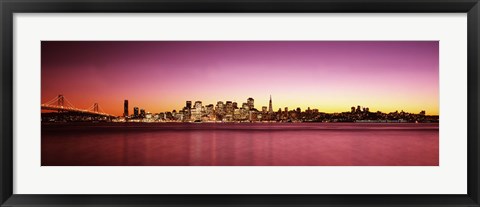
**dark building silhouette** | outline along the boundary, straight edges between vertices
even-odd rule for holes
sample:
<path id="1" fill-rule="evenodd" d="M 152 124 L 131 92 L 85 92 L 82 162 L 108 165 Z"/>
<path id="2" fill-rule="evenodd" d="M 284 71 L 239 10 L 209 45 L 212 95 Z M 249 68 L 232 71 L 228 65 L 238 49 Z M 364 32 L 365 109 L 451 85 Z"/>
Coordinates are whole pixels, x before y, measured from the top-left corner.
<path id="1" fill-rule="evenodd" d="M 128 110 L 128 100 L 124 100 L 124 112 L 123 116 L 126 117 L 129 115 Z"/>
<path id="2" fill-rule="evenodd" d="M 134 118 L 138 118 L 139 116 L 139 108 L 138 107 L 134 107 L 134 115 L 133 113 Z"/>
<path id="3" fill-rule="evenodd" d="M 272 99 L 270 94 L 269 107 L 269 113 L 273 113 L 272 103 Z"/>
<path id="4" fill-rule="evenodd" d="M 247 104 L 250 109 L 253 109 L 254 107 L 254 99 L 250 97 L 250 98 L 247 99 Z"/>

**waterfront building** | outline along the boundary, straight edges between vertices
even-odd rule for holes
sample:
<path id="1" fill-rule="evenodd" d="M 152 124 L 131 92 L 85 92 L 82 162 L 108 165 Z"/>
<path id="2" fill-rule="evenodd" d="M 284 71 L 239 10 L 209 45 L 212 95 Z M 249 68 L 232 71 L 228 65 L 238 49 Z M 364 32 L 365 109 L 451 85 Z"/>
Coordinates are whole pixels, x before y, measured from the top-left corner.
<path id="1" fill-rule="evenodd" d="M 139 116 L 139 108 L 138 107 L 134 107 L 134 112 L 133 116 L 134 118 L 138 118 Z"/>
<path id="2" fill-rule="evenodd" d="M 196 109 L 194 110 L 201 110 L 202 106 L 202 102 L 200 101 L 196 101 L 195 104 L 194 108 Z"/>
<path id="3" fill-rule="evenodd" d="M 250 98 L 247 99 L 247 104 L 250 109 L 253 109 L 254 107 L 254 99 L 250 97 Z"/>
<path id="4" fill-rule="evenodd" d="M 262 106 L 262 113 L 265 114 L 267 113 L 267 107 L 266 106 Z"/>
<path id="5" fill-rule="evenodd" d="M 184 121 L 190 121 L 191 119 L 192 102 L 193 101 L 186 101 L 186 106 L 184 108 L 184 114 L 183 112 L 184 116 L 183 117 Z"/>
<path id="6" fill-rule="evenodd" d="M 148 119 L 152 119 L 153 116 L 152 115 L 149 111 L 147 114 L 146 112 L 145 118 Z"/>
<path id="7" fill-rule="evenodd" d="M 165 119 L 168 120 L 172 120 L 173 118 L 173 114 L 170 112 L 166 112 L 165 115 Z"/>
<path id="8" fill-rule="evenodd" d="M 269 107 L 269 113 L 272 114 L 273 112 L 272 102 L 272 98 L 270 94 Z"/>
<path id="9" fill-rule="evenodd" d="M 210 104 L 206 106 L 205 109 L 205 114 L 210 121 L 215 120 L 215 116 L 214 105 L 212 104 Z"/>
<path id="10" fill-rule="evenodd" d="M 234 109 L 234 120 L 241 120 L 242 118 L 242 113 L 244 109 L 242 108 L 236 108 L 238 109 Z"/>
<path id="11" fill-rule="evenodd" d="M 124 117 L 128 117 L 129 113 L 128 112 L 128 100 L 124 100 L 124 111 L 123 115 Z"/>
<path id="12" fill-rule="evenodd" d="M 224 110 L 224 106 L 225 107 L 223 102 L 222 101 L 218 101 L 216 105 L 216 107 L 215 111 L 219 114 L 223 114 Z"/>
<path id="13" fill-rule="evenodd" d="M 179 121 L 183 121 L 184 119 L 184 114 L 181 110 L 180 112 L 175 114 L 175 120 Z"/>
<path id="14" fill-rule="evenodd" d="M 257 111 L 253 110 L 249 110 L 251 111 L 248 111 L 248 119 L 250 122 L 254 122 L 257 121 Z"/>
<path id="15" fill-rule="evenodd" d="M 248 103 L 242 103 L 242 109 L 249 110 L 250 110 L 249 105 L 248 107 Z"/>
<path id="16" fill-rule="evenodd" d="M 200 101 L 196 101 L 194 105 L 194 107 L 191 113 L 191 119 L 194 121 L 201 121 L 202 113 L 202 102 Z"/>
<path id="17" fill-rule="evenodd" d="M 232 101 L 226 101 L 226 114 L 228 115 L 232 115 L 233 117 L 234 110 L 233 112 L 234 107 L 233 109 L 233 105 Z"/>

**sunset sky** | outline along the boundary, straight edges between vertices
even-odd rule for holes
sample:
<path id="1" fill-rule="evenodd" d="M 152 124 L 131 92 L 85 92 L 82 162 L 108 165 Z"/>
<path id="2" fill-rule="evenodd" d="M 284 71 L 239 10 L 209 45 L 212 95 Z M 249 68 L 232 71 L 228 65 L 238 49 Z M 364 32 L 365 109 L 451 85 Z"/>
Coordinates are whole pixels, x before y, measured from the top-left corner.
<path id="1" fill-rule="evenodd" d="M 324 112 L 340 112 L 349 111 L 351 106 L 359 106 L 369 107 L 371 111 L 391 112 L 396 110 L 417 113 L 424 109 L 430 115 L 439 115 L 439 41 L 227 41 L 67 41 L 43 41 L 41 49 L 42 104 L 62 94 L 77 108 L 87 108 L 97 102 L 106 113 L 122 116 L 124 98 L 129 100 L 129 112 L 133 114 L 133 107 L 137 106 L 153 113 L 183 109 L 186 100 L 194 101 L 199 100 L 205 104 L 214 104 L 218 101 L 237 101 L 239 106 L 250 97 L 255 98 L 255 108 L 261 110 L 261 106 L 268 106 L 269 95 L 272 95 L 274 111 L 288 106 L 290 110 L 300 106 L 302 111 L 309 107 Z"/>

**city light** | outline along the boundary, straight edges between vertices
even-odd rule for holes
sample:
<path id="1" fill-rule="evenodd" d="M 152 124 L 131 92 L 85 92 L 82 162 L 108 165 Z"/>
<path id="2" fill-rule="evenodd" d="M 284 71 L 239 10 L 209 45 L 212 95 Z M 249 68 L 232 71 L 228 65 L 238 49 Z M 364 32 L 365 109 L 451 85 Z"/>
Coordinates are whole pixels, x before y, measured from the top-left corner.
<path id="1" fill-rule="evenodd" d="M 319 109 L 310 109 L 310 107 L 302 111 L 300 106 L 293 110 L 288 110 L 288 107 L 280 108 L 275 111 L 273 108 L 273 101 L 270 95 L 268 110 L 266 106 L 262 106 L 260 111 L 255 107 L 253 98 L 248 98 L 246 102 L 242 103 L 240 108 L 238 102 L 226 101 L 217 101 L 216 105 L 211 104 L 203 105 L 202 101 L 195 101 L 192 106 L 192 101 L 186 101 L 184 106 L 181 110 L 177 110 L 155 113 L 156 114 L 147 113 L 142 109 L 138 112 L 139 108 L 135 105 L 133 114 L 123 116 L 112 121 L 121 122 L 192 122 L 196 123 L 205 122 L 209 123 L 214 122 L 296 122 L 349 122 L 372 123 L 414 123 L 439 122 L 439 115 L 426 115 L 426 111 L 422 111 L 417 114 L 400 111 L 385 113 L 379 111 L 373 112 L 367 107 L 356 106 L 352 106 L 350 111 L 331 113 L 320 112 Z M 128 100 L 124 100 L 124 114 L 128 114 Z"/>

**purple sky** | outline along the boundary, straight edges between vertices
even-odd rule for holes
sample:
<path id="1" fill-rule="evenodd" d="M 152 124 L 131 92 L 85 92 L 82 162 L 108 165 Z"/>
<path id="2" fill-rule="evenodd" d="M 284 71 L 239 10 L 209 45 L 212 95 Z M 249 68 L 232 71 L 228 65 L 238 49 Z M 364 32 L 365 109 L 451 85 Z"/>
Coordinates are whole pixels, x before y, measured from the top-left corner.
<path id="1" fill-rule="evenodd" d="M 128 41 L 123 42 L 87 41 L 43 41 L 42 46 L 42 104 L 61 93 L 78 108 L 87 108 L 97 101 L 106 112 L 121 115 L 123 108 L 123 99 L 129 99 L 130 107 L 137 106 L 151 112 L 179 110 L 184 106 L 186 100 L 201 100 L 205 104 L 215 104 L 217 100 L 228 101 L 237 101 L 240 106 L 249 97 L 255 98 L 255 107 L 268 106 L 268 97 L 272 95 L 275 110 L 286 107 L 316 108 L 325 112 L 335 112 L 348 111 L 351 106 L 358 105 L 385 112 L 400 110 L 417 113 L 424 109 L 429 114 L 438 114 L 439 80 L 439 43 L 435 41 L 244 41 L 153 41 L 140 42 Z"/>

